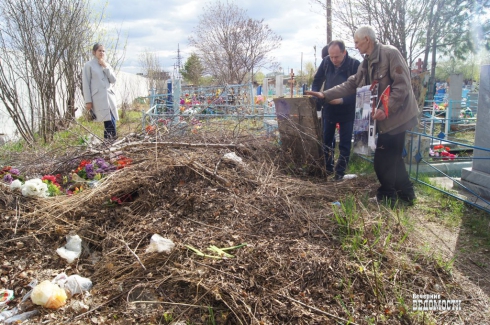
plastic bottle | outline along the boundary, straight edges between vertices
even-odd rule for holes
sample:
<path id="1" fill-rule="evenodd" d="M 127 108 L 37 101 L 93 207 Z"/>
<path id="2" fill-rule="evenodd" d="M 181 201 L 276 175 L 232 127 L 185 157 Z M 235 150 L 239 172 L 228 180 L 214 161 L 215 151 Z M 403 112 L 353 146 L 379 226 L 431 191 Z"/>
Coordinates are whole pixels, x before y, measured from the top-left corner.
<path id="1" fill-rule="evenodd" d="M 0 314 L 0 322 L 1 322 L 9 318 L 10 318 L 15 315 L 19 312 L 19 310 L 16 306 L 15 308 L 8 310 L 2 311 Z"/>
<path id="2" fill-rule="evenodd" d="M 21 314 L 16 315 L 5 320 L 4 323 L 5 324 L 10 324 L 22 322 L 40 313 L 39 312 L 38 310 L 33 310 L 31 311 L 25 312 Z"/>

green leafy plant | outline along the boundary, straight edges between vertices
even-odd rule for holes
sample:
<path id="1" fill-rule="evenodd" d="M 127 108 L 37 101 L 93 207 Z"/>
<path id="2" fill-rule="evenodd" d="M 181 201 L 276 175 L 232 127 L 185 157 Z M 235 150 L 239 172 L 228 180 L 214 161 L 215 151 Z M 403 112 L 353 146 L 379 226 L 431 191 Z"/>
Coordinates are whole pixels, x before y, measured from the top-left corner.
<path id="1" fill-rule="evenodd" d="M 163 318 L 166 323 L 170 323 L 173 319 L 172 311 L 167 311 L 163 313 Z"/>
<path id="2" fill-rule="evenodd" d="M 212 307 L 208 306 L 209 318 L 208 324 L 212 325 L 216 325 L 216 322 L 213 309 Z"/>

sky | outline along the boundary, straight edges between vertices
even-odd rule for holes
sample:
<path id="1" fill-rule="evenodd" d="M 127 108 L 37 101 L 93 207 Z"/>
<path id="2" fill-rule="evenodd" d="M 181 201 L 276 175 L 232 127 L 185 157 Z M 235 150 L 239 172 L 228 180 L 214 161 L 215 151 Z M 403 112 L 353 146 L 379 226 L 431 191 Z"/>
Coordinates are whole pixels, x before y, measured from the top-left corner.
<path id="1" fill-rule="evenodd" d="M 109 0 L 105 12 L 104 25 L 108 30 L 121 29 L 123 35 L 127 36 L 127 50 L 121 70 L 127 72 L 134 73 L 143 72 L 138 57 L 145 52 L 152 52 L 156 54 L 163 69 L 171 73 L 177 60 L 177 49 L 180 48 L 182 63 L 196 50 L 189 45 L 189 39 L 196 27 L 204 6 L 209 1 L 197 0 Z M 300 71 L 302 61 L 304 69 L 306 62 L 315 63 L 315 53 L 314 46 L 316 46 L 316 66 L 320 63 L 321 50 L 326 44 L 326 23 L 323 9 L 317 4 L 313 4 L 312 0 L 243 0 L 233 2 L 240 8 L 246 10 L 248 17 L 255 19 L 263 19 L 276 34 L 282 37 L 282 41 L 279 47 L 270 53 L 285 71 L 289 72 L 292 67 L 296 73 Z"/>

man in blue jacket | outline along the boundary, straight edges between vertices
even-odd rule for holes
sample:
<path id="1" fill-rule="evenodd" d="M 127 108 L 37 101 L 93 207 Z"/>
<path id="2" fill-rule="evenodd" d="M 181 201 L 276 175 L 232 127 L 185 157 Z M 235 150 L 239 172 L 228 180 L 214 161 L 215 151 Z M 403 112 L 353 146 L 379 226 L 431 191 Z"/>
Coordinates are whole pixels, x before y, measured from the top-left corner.
<path id="1" fill-rule="evenodd" d="M 334 180 L 339 181 L 343 179 L 349 161 L 353 128 L 355 115 L 355 94 L 340 98 L 334 99 L 328 102 L 323 102 L 322 112 L 323 146 L 326 163 L 327 174 L 331 175 L 335 173 Z M 355 75 L 360 63 L 359 61 L 350 57 L 346 51 L 344 42 L 339 40 L 334 40 L 328 44 L 328 55 L 322 61 L 314 77 L 312 87 L 312 91 L 319 91 L 323 87 L 324 91 L 341 84 L 347 80 L 351 75 Z M 334 154 L 335 148 L 331 145 L 334 141 L 335 131 L 337 122 L 339 125 L 339 157 L 334 167 Z"/>

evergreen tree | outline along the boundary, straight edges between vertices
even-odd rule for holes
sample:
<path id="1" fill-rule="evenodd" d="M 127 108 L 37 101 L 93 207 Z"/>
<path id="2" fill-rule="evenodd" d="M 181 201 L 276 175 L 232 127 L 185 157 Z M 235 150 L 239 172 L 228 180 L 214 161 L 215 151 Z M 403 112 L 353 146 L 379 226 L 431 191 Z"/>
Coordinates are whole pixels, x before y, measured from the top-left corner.
<path id="1" fill-rule="evenodd" d="M 189 58 L 185 61 L 184 68 L 180 71 L 185 81 L 193 85 L 200 85 L 200 80 L 203 75 L 204 71 L 204 67 L 199 57 L 196 53 L 192 53 Z"/>

